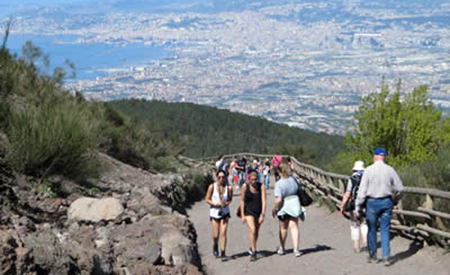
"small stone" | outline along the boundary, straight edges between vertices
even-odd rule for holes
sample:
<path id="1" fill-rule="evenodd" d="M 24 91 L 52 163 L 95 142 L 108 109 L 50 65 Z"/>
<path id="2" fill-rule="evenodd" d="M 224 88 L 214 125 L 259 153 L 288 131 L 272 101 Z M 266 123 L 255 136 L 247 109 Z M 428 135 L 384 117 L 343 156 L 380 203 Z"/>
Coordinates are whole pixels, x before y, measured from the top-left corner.
<path id="1" fill-rule="evenodd" d="M 102 239 L 98 240 L 93 241 L 95 242 L 95 246 L 98 248 L 100 248 L 108 244 L 108 240 L 106 239 Z"/>
<path id="2" fill-rule="evenodd" d="M 100 227 L 96 229 L 97 237 L 99 239 L 108 239 L 110 235 L 110 230 L 108 228 L 104 227 Z"/>
<path id="3" fill-rule="evenodd" d="M 51 224 L 47 223 L 45 223 L 42 225 L 42 229 L 45 230 L 50 230 L 52 228 Z"/>
<path id="4" fill-rule="evenodd" d="M 79 230 L 80 228 L 79 224 L 77 223 L 79 222 L 72 222 L 74 223 L 70 224 L 69 229 L 69 231 L 75 232 Z"/>

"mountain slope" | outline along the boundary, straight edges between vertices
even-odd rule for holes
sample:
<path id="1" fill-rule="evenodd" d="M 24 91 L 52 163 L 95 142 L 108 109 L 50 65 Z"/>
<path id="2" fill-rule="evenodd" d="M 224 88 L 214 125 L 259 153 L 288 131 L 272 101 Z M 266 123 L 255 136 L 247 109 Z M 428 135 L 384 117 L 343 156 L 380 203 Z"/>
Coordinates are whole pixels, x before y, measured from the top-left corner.
<path id="1" fill-rule="evenodd" d="M 189 103 L 170 103 L 158 101 L 133 100 L 114 101 L 109 103 L 125 114 L 134 117 L 155 132 L 163 133 L 167 137 L 179 136 L 180 140 L 187 141 L 184 154 L 193 158 L 248 151 L 262 153 L 273 153 L 290 154 L 305 162 L 321 166 L 325 164 L 343 148 L 343 137 L 314 132 L 276 123 L 257 117 L 236 113 L 221 109 Z"/>

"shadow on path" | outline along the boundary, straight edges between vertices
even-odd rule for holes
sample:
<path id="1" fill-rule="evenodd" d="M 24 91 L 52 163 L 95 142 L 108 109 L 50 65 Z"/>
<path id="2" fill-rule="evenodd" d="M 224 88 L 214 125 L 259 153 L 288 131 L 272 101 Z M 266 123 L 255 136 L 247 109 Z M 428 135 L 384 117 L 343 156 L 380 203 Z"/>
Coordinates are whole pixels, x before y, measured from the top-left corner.
<path id="1" fill-rule="evenodd" d="M 421 249 L 423 248 L 423 243 L 418 241 L 415 241 L 411 242 L 408 248 L 408 249 L 393 256 L 392 257 L 391 265 L 403 260 L 414 255 L 415 254 Z"/>
<path id="2" fill-rule="evenodd" d="M 332 247 L 325 245 L 321 245 L 317 244 L 314 248 L 310 248 L 299 250 L 301 251 L 303 255 L 315 253 L 323 251 L 334 250 Z"/>
<path id="3" fill-rule="evenodd" d="M 276 251 L 263 250 L 259 250 L 258 253 L 258 258 L 263 258 L 271 256 L 277 253 L 276 252 Z M 246 252 L 241 252 L 230 256 L 230 259 L 236 259 L 244 257 L 248 257 L 250 256 L 248 251 L 244 251 Z"/>
<path id="4" fill-rule="evenodd" d="M 316 245 L 316 246 L 312 248 L 308 248 L 300 250 L 302 253 L 302 255 L 310 254 L 319 252 L 324 251 L 333 250 L 333 248 L 325 245 Z M 258 258 L 262 258 L 269 257 L 278 253 L 275 251 L 264 250 L 260 250 L 259 252 L 258 250 Z M 232 260 L 244 257 L 249 257 L 249 253 L 248 251 L 244 251 L 244 252 L 237 253 L 229 257 L 229 260 Z M 291 254 L 293 253 L 293 249 L 287 249 L 286 251 L 285 249 L 285 254 Z"/>

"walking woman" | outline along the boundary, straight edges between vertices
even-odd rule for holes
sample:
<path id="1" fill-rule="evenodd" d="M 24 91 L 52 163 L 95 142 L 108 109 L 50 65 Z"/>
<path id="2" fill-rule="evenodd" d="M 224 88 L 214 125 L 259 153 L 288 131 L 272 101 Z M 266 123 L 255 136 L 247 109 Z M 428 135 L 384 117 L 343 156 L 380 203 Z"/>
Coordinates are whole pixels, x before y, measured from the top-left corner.
<path id="1" fill-rule="evenodd" d="M 228 223 L 230 216 L 229 204 L 231 203 L 233 195 L 233 190 L 232 186 L 227 184 L 225 171 L 220 170 L 216 173 L 217 181 L 214 183 L 209 185 L 206 196 L 206 201 L 210 206 L 210 219 L 212 227 L 213 233 L 213 252 L 214 256 L 218 257 L 219 253 L 218 249 L 219 233 L 221 242 L 220 245 L 220 257 L 224 262 L 226 259 L 225 250 L 226 246 L 227 236 L 227 229 Z"/>
<path id="2" fill-rule="evenodd" d="M 272 217 L 278 217 L 279 221 L 279 234 L 280 246 L 277 253 L 281 255 L 285 254 L 285 246 L 288 228 L 290 229 L 295 258 L 301 256 L 301 252 L 299 250 L 299 237 L 298 220 L 302 212 L 299 198 L 297 194 L 299 185 L 295 178 L 289 176 L 290 168 L 287 162 L 283 161 L 279 165 L 278 167 L 280 171 L 281 177 L 275 184 L 275 188 L 274 192 L 276 198 L 274 207 L 272 211 Z"/>
<path id="3" fill-rule="evenodd" d="M 346 191 L 343 197 L 340 208 L 343 215 L 347 211 L 349 212 L 351 223 L 351 238 L 353 242 L 354 247 L 353 249 L 355 253 L 359 253 L 361 251 L 360 246 L 360 235 L 362 238 L 365 246 L 367 247 L 367 241 L 368 227 L 366 222 L 365 217 L 361 216 L 357 217 L 355 211 L 355 202 L 358 194 L 359 188 L 360 183 L 365 169 L 363 161 L 355 161 L 353 169 L 353 173 L 349 179 Z M 350 203 L 349 208 L 345 207 Z"/>
<path id="4" fill-rule="evenodd" d="M 249 238 L 251 247 L 249 252 L 251 256 L 250 260 L 254 262 L 257 258 L 256 252 L 257 252 L 256 244 L 257 242 L 260 227 L 263 222 L 265 217 L 266 203 L 266 191 L 265 187 L 262 183 L 258 181 L 258 172 L 254 170 L 249 173 L 249 178 L 250 182 L 248 184 L 244 184 L 241 189 L 241 199 L 240 203 L 241 219 L 244 224 L 246 222 L 249 228 Z"/>

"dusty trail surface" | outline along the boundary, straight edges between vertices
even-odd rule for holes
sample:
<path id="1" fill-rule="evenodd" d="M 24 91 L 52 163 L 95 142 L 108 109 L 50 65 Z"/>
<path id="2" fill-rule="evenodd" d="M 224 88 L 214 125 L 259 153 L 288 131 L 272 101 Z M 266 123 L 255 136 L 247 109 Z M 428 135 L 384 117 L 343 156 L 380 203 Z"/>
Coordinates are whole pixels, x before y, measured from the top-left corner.
<path id="1" fill-rule="evenodd" d="M 190 218 L 193 222 L 197 231 L 199 248 L 207 273 L 216 275 L 227 274 L 315 274 L 319 275 L 324 274 L 377 274 L 421 274 L 446 275 L 450 274 L 450 253 L 444 254 L 442 249 L 427 246 L 423 247 L 413 241 L 397 236 L 391 236 L 391 253 L 394 263 L 387 268 L 381 264 L 367 264 L 367 251 L 356 254 L 352 251 L 352 244 L 350 238 L 350 222 L 342 217 L 338 212 L 331 213 L 324 207 L 313 205 L 307 208 L 306 222 L 300 222 L 300 250 L 304 253 L 300 258 L 295 258 L 292 252 L 292 243 L 289 234 L 286 244 L 287 254 L 281 256 L 275 253 L 278 242 L 278 221 L 270 216 L 270 212 L 274 202 L 273 179 L 271 179 L 271 187 L 268 193 L 268 209 L 266 213 L 266 219 L 261 228 L 258 243 L 258 260 L 250 263 L 250 258 L 247 252 L 249 248 L 248 231 L 247 225 L 242 223 L 235 215 L 236 209 L 239 203 L 239 191 L 235 189 L 231 210 L 232 216 L 228 230 L 227 254 L 231 259 L 223 263 L 212 255 L 212 231 L 209 219 L 209 206 L 203 201 L 196 203 L 189 212 Z M 381 247 L 378 251 L 379 258 L 381 255 Z"/>

